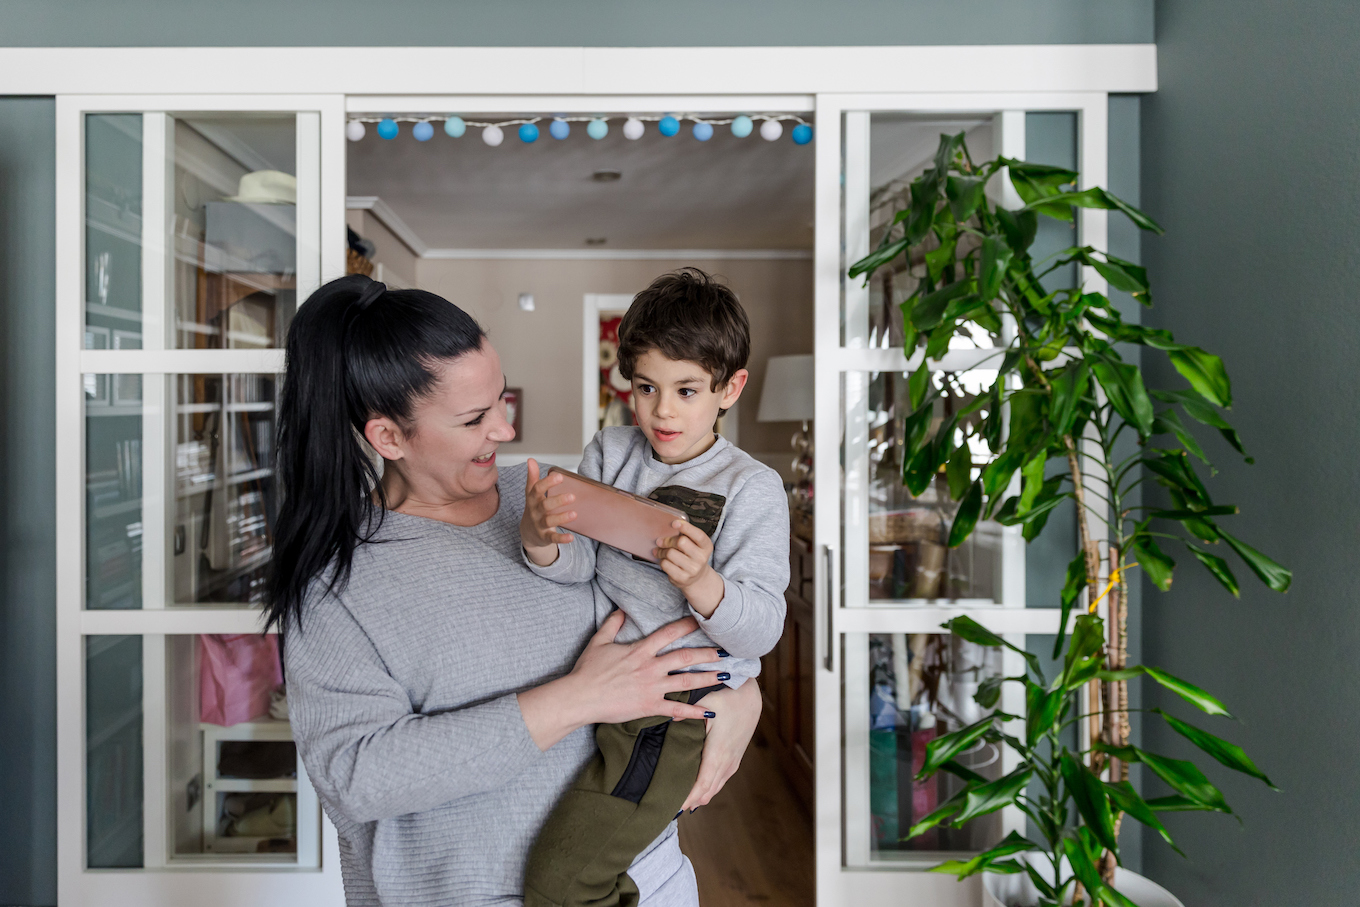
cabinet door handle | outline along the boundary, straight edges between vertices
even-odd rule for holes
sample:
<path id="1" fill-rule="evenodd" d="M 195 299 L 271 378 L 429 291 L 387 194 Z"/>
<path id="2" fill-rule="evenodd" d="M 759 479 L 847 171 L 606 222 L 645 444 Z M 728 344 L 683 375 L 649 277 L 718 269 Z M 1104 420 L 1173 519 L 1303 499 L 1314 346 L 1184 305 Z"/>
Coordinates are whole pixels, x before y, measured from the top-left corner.
<path id="1" fill-rule="evenodd" d="M 835 635 L 833 630 L 834 608 L 833 591 L 834 587 L 833 578 L 833 568 L 834 562 L 832 546 L 823 545 L 824 565 L 824 572 L 825 580 L 824 585 L 826 616 L 825 630 L 826 634 L 826 644 L 824 656 L 824 666 L 827 671 L 834 672 Z"/>

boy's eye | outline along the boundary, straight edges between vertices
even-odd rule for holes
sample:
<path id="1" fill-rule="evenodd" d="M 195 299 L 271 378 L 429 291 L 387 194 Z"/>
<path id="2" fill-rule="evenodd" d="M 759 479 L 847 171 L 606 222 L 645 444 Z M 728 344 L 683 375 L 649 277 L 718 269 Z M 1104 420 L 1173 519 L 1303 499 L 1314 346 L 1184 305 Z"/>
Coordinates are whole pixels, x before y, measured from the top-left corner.
<path id="1" fill-rule="evenodd" d="M 638 385 L 638 392 L 645 395 L 648 395 L 656 391 L 653 385 L 643 383 Z"/>
<path id="2" fill-rule="evenodd" d="M 680 397 L 687 398 L 693 396 L 697 394 L 697 390 L 690 388 L 683 388 L 679 390 Z"/>

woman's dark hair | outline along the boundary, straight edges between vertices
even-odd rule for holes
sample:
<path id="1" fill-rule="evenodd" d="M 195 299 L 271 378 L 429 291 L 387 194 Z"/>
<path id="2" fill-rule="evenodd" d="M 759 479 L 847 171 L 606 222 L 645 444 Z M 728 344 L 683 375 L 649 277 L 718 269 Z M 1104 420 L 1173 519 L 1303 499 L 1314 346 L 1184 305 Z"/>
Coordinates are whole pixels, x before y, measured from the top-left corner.
<path id="1" fill-rule="evenodd" d="M 413 404 L 432 393 L 438 377 L 434 366 L 478 349 L 486 335 L 472 317 L 440 296 L 420 290 L 392 290 L 365 277 L 353 274 L 324 284 L 299 309 L 288 331 L 285 374 L 277 416 L 277 475 L 283 494 L 274 531 L 274 552 L 267 581 L 267 626 L 286 631 L 291 620 L 300 628 L 305 594 L 316 577 L 327 576 L 326 592 L 339 591 L 348 582 L 355 545 L 369 539 L 380 524 L 386 504 L 375 465 L 361 439 L 368 419 L 384 415 L 403 427 L 412 426 Z"/>

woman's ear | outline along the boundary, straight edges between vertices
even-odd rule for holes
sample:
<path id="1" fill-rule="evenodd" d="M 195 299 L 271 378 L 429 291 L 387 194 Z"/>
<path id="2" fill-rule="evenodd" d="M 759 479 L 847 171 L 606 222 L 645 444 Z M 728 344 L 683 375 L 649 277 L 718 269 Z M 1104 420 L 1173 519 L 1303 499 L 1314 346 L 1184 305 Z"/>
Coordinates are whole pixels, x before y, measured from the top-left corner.
<path id="1" fill-rule="evenodd" d="M 738 400 L 749 378 L 749 373 L 747 369 L 740 369 L 734 373 L 725 386 L 720 406 L 724 410 L 730 409 Z"/>
<path id="2" fill-rule="evenodd" d="M 400 460 L 404 455 L 404 435 L 394 421 L 387 417 L 373 417 L 365 424 L 364 437 L 377 454 L 386 460 Z"/>

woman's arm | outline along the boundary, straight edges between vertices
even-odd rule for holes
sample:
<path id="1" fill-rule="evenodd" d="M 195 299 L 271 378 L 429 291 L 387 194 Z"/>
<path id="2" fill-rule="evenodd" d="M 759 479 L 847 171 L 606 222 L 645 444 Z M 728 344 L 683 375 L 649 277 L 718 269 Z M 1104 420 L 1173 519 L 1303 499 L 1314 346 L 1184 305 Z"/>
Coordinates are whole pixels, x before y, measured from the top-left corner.
<path id="1" fill-rule="evenodd" d="M 371 641 L 340 602 L 326 598 L 322 607 L 309 608 L 304 632 L 290 629 L 285 646 L 292 730 L 311 781 L 330 803 L 355 822 L 365 822 L 433 809 L 457 799 L 506 785 L 567 734 L 587 724 L 630 720 L 657 714 L 703 718 L 707 708 L 665 700 L 665 692 L 691 689 L 717 682 L 714 673 L 668 674 L 717 657 L 715 649 L 681 649 L 656 658 L 656 651 L 695 628 L 692 620 L 679 621 L 630 646 L 612 643 L 622 621 L 613 617 L 597 632 L 569 675 L 518 695 L 510 693 L 457 709 L 430 713 L 415 713 L 408 692 L 391 677 Z"/>
<path id="2" fill-rule="evenodd" d="M 706 804 L 721 790 L 736 771 L 757 726 L 763 703 L 757 682 L 753 677 L 734 690 L 730 688 L 714 692 L 704 697 L 702 703 L 718 716 L 708 721 L 708 730 L 697 780 L 682 808 L 692 810 Z"/>

